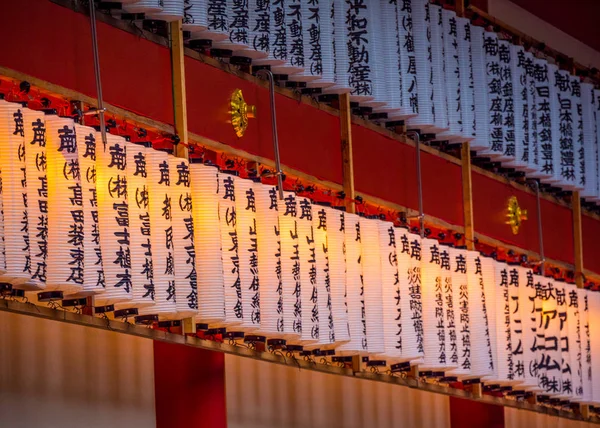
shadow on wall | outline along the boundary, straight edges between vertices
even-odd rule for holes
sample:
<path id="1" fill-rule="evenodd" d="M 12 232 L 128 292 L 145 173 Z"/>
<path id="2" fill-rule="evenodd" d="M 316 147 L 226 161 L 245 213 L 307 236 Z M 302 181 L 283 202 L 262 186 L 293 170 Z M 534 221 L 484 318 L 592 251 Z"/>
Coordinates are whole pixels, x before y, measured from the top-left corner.
<path id="1" fill-rule="evenodd" d="M 297 369 L 250 359 L 225 355 L 227 412 L 228 426 L 232 428 L 273 428 L 277 427 L 346 428 L 370 427 L 374 428 L 411 427 L 443 428 L 450 427 L 449 397 L 402 387 Z"/>
<path id="2" fill-rule="evenodd" d="M 0 312 L 0 404 L 1 426 L 8 428 L 54 427 L 67 428 L 124 427 L 155 428 L 153 349 L 152 341 L 115 333 L 8 313 Z"/>

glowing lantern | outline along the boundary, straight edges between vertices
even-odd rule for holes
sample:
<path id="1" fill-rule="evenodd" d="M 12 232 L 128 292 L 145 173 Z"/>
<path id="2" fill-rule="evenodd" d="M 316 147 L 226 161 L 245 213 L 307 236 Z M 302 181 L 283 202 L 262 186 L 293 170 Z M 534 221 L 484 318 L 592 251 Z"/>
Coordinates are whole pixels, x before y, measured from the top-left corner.
<path id="1" fill-rule="evenodd" d="M 194 224 L 192 214 L 192 198 L 190 190 L 190 168 L 188 160 L 169 156 L 170 192 L 172 215 L 174 270 L 177 317 L 189 317 L 198 313 L 198 305 L 196 258 L 194 235 Z"/>
<path id="2" fill-rule="evenodd" d="M 591 332 L 598 329 L 598 323 L 595 328 L 590 328 L 594 318 L 591 313 L 590 297 L 591 291 L 583 289 L 578 289 L 577 292 L 581 310 L 580 315 L 581 334 L 582 370 L 582 386 L 583 392 L 580 402 L 589 404 L 593 403 L 594 398 L 593 394 L 594 386 L 593 378 L 594 372 L 594 364 L 598 357 L 593 358 L 592 353 L 592 341 Z M 597 377 L 597 370 L 595 372 Z"/>
<path id="3" fill-rule="evenodd" d="M 196 267 L 198 279 L 198 290 L 199 310 L 197 320 L 204 323 L 221 323 L 225 321 L 225 310 L 223 268 L 221 245 L 221 236 L 219 216 L 219 191 L 225 191 L 219 188 L 219 175 L 217 167 L 193 163 L 190 166 L 191 192 L 193 203 L 192 207 L 194 223 L 194 239 L 196 254 Z"/>
<path id="4" fill-rule="evenodd" d="M 328 222 L 327 213 L 324 206 L 314 206 L 312 225 L 314 241 L 316 266 L 317 270 L 316 275 L 316 285 L 318 296 L 319 326 L 319 344 L 331 345 L 336 342 L 331 284 L 328 243 Z"/>
<path id="5" fill-rule="evenodd" d="M 83 198 L 80 177 L 80 173 L 74 124 L 73 120 L 51 116 L 46 116 L 46 141 L 48 196 L 48 207 L 47 290 L 59 290 L 67 293 L 80 291 L 83 287 L 84 273 L 83 225 L 84 221 Z"/>
<path id="6" fill-rule="evenodd" d="M 446 355 L 449 366 L 458 366 L 459 362 L 457 340 L 457 311 L 454 302 L 454 295 L 458 292 L 455 288 L 460 284 L 455 285 L 453 281 L 452 258 L 452 248 L 442 245 L 439 250 L 441 283 L 443 294 L 443 310 L 445 326 L 445 333 Z"/>
<path id="7" fill-rule="evenodd" d="M 537 327 L 538 329 L 536 306 L 541 303 L 536 298 L 536 291 L 533 271 L 530 269 L 519 267 L 519 301 L 521 321 L 522 339 L 522 345 L 523 353 L 522 358 L 525 369 L 524 380 L 522 387 L 529 390 L 538 390 L 536 372 L 535 374 L 536 354 Z"/>
<path id="8" fill-rule="evenodd" d="M 449 249 L 450 265 L 450 271 L 452 290 L 452 302 L 455 319 L 455 336 L 456 356 L 457 369 L 452 371 L 452 375 L 457 376 L 464 379 L 472 376 L 473 357 L 472 350 L 473 345 L 472 341 L 471 314 L 471 303 L 480 296 L 470 294 L 469 290 L 467 268 L 467 250 L 456 248 Z M 446 279 L 448 273 L 446 269 L 443 279 Z"/>
<path id="9" fill-rule="evenodd" d="M 147 150 L 146 154 L 147 186 L 149 200 L 148 205 L 148 212 L 150 220 L 151 245 L 153 266 L 154 290 L 155 305 L 140 309 L 140 314 L 144 315 L 153 314 L 168 318 L 173 317 L 177 312 L 175 281 L 175 255 L 174 248 L 176 244 L 173 234 L 173 203 L 170 186 L 175 184 L 176 174 L 171 172 L 169 164 L 169 155 L 165 152 L 154 150 Z"/>
<path id="10" fill-rule="evenodd" d="M 587 294 L 588 298 L 588 317 L 590 345 L 591 361 L 590 365 L 592 382 L 591 387 L 591 398 L 590 402 L 596 405 L 600 404 L 600 382 L 597 381 L 600 379 L 600 293 L 598 292 L 589 291 Z"/>
<path id="11" fill-rule="evenodd" d="M 379 222 L 379 238 L 381 246 L 381 263 L 382 323 L 384 335 L 385 356 L 391 360 L 397 361 L 402 359 L 402 333 L 403 327 L 401 318 L 402 312 L 400 305 L 402 299 L 408 299 L 408 295 L 401 295 L 400 280 L 398 269 L 396 230 L 392 224 L 387 222 Z"/>
<path id="12" fill-rule="evenodd" d="M 98 224 L 99 215 L 98 210 L 96 186 L 96 150 L 97 146 L 96 131 L 92 128 L 75 124 L 75 128 L 83 201 L 84 229 L 84 240 L 83 244 L 84 256 L 84 284 L 82 292 L 89 294 L 96 294 L 105 292 L 105 280 L 102 261 L 102 255 L 100 243 L 100 234 Z"/>

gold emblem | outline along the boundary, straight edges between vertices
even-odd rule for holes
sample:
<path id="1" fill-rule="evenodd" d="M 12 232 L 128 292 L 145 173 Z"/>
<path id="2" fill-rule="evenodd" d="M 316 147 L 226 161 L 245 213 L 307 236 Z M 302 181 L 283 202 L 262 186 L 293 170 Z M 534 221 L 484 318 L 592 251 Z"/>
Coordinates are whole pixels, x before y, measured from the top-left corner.
<path id="1" fill-rule="evenodd" d="M 527 210 L 522 210 L 519 205 L 516 197 L 512 196 L 508 201 L 507 218 L 506 223 L 511 226 L 513 234 L 518 234 L 522 222 L 528 219 L 528 215 Z"/>
<path id="2" fill-rule="evenodd" d="M 248 126 L 249 118 L 254 118 L 256 114 L 256 107 L 252 105 L 248 105 L 244 100 L 242 92 L 240 89 L 236 89 L 231 98 L 231 121 L 237 136 L 241 138 L 244 134 Z"/>

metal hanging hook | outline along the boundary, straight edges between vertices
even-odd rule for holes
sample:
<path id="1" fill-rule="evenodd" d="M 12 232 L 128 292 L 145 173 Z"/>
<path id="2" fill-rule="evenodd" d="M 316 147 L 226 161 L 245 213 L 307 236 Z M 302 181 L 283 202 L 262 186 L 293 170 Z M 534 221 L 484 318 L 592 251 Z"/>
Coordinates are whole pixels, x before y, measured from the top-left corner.
<path id="1" fill-rule="evenodd" d="M 422 183 L 421 170 L 421 164 L 420 141 L 420 134 L 416 131 L 407 131 L 405 135 L 412 135 L 415 141 L 416 155 L 416 168 L 417 180 L 418 202 L 419 215 L 417 216 L 419 223 L 420 237 L 424 239 L 424 220 L 423 197 Z"/>
<path id="2" fill-rule="evenodd" d="M 270 70 L 262 69 L 255 74 L 258 76 L 266 77 L 269 83 L 270 99 L 270 104 L 272 119 L 272 135 L 274 152 L 275 162 L 275 174 L 277 178 L 279 199 L 284 200 L 283 185 L 283 172 L 281 168 L 279 146 L 278 140 L 277 127 L 275 103 L 274 77 Z"/>
<path id="3" fill-rule="evenodd" d="M 106 110 L 103 105 L 103 100 L 101 79 L 98 48 L 96 21 L 95 1 L 91 0 L 89 2 L 90 12 L 90 19 L 93 54 L 95 75 L 97 94 L 97 110 L 95 110 L 93 114 L 98 114 L 100 125 L 101 136 L 104 148 L 107 144 L 105 117 L 105 112 Z"/>

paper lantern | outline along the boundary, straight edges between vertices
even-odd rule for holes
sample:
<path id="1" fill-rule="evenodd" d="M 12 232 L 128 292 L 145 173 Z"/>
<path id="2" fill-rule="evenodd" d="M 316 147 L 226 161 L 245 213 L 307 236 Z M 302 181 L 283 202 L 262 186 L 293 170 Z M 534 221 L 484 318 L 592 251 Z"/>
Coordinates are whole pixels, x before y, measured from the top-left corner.
<path id="1" fill-rule="evenodd" d="M 252 330 L 260 328 L 261 322 L 259 266 L 257 210 L 257 200 L 255 190 L 255 183 L 251 180 L 237 179 L 235 183 L 235 205 L 239 263 L 239 274 L 244 318 L 240 328 Z"/>
<path id="2" fill-rule="evenodd" d="M 434 124 L 437 132 L 444 135 L 448 135 L 447 130 L 449 129 L 447 91 L 445 85 L 454 85 L 458 81 L 454 75 L 451 81 L 447 80 L 444 47 L 444 30 L 443 25 L 442 10 L 440 6 L 433 4 L 429 4 L 429 10 L 430 18 L 429 22 L 430 28 L 431 58 L 432 68 L 431 72 L 433 85 L 433 92 Z"/>
<path id="3" fill-rule="evenodd" d="M 440 266 L 440 247 L 438 241 L 431 239 L 422 239 L 422 248 L 421 271 L 424 336 L 424 356 L 423 369 L 432 370 L 444 370 L 452 366 L 447 355 L 446 332 L 446 321 L 444 311 L 444 294 Z"/>
<path id="4" fill-rule="evenodd" d="M 600 144 L 600 90 L 594 90 L 594 97 L 595 105 L 596 109 L 594 110 L 596 129 L 596 149 Z M 600 153 L 596 150 L 597 158 L 597 164 L 598 180 L 596 181 L 598 198 L 600 199 Z"/>
<path id="5" fill-rule="evenodd" d="M 302 43 L 299 46 L 293 45 L 290 52 L 300 51 L 297 56 L 297 63 L 302 64 L 303 70 L 291 76 L 290 80 L 295 81 L 308 82 L 319 80 L 322 76 L 322 69 L 323 65 L 321 45 L 322 45 L 321 34 L 321 22 L 329 19 L 328 3 L 321 0 L 316 0 L 309 2 L 296 1 L 299 8 L 298 12 L 294 11 L 298 16 L 289 15 L 293 20 L 298 19 L 300 20 L 287 29 L 291 30 L 289 34 L 294 34 L 298 25 L 302 34 L 301 39 L 296 43 Z"/>
<path id="6" fill-rule="evenodd" d="M 228 14 L 228 4 L 232 1 L 224 0 L 201 0 L 202 4 L 206 11 L 207 29 L 194 34 L 193 39 L 206 39 L 215 42 L 226 40 L 229 38 L 229 27 L 230 17 Z"/>
<path id="7" fill-rule="evenodd" d="M 398 30 L 398 5 L 396 1 L 390 2 L 383 1 L 378 4 L 380 10 L 378 11 L 379 22 L 376 47 L 376 53 L 379 58 L 377 61 L 378 66 L 377 71 L 380 75 L 375 82 L 376 99 L 380 99 L 386 102 L 387 106 L 378 110 L 387 112 L 389 118 L 406 117 L 407 112 L 403 107 L 403 67 L 401 61 L 401 48 Z"/>
<path id="8" fill-rule="evenodd" d="M 514 107 L 515 91 L 514 80 L 512 75 L 513 63 L 519 59 L 513 56 L 512 44 L 505 40 L 498 40 L 498 62 L 500 67 L 502 110 L 502 117 L 503 139 L 502 148 L 498 158 L 503 164 L 512 165 L 516 159 L 515 154 L 515 111 Z"/>
<path id="9" fill-rule="evenodd" d="M 554 104 L 557 110 L 552 116 L 553 123 L 553 143 L 559 146 L 553 148 L 554 165 L 553 174 L 554 181 L 558 183 L 560 187 L 566 190 L 570 190 L 574 188 L 577 183 L 576 169 L 576 155 L 575 150 L 577 122 L 574 121 L 576 112 L 576 104 L 573 100 L 570 74 L 566 71 L 548 67 L 553 71 L 554 87 Z"/>
<path id="10" fill-rule="evenodd" d="M 241 286 L 240 281 L 239 246 L 238 237 L 236 228 L 237 220 L 237 213 L 235 203 L 235 184 L 238 178 L 231 173 L 224 172 L 219 174 L 219 214 L 223 267 L 223 274 L 225 301 L 225 323 L 228 325 L 238 325 L 242 323 L 244 318 Z"/>
<path id="11" fill-rule="evenodd" d="M 196 255 L 196 268 L 198 280 L 198 291 L 199 311 L 196 318 L 198 322 L 219 324 L 225 321 L 225 304 L 224 283 L 220 225 L 219 216 L 219 192 L 225 190 L 220 188 L 218 167 L 192 163 L 190 168 L 191 191 L 193 203 L 192 208 L 194 227 L 194 239 Z"/>
<path id="12" fill-rule="evenodd" d="M 527 268 L 519 267 L 519 299 L 522 333 L 523 362 L 525 369 L 525 373 L 522 387 L 527 390 L 542 391 L 537 386 L 537 353 L 535 348 L 537 347 L 537 335 L 538 321 L 536 308 L 540 305 L 540 301 L 536 299 L 535 276 L 532 270 Z"/>
<path id="13" fill-rule="evenodd" d="M 582 396 L 580 402 L 591 404 L 593 401 L 593 372 L 592 363 L 597 359 L 592 357 L 592 342 L 590 324 L 591 317 L 590 310 L 590 302 L 589 297 L 591 291 L 584 289 L 577 289 L 578 301 L 579 301 L 581 306 L 580 317 L 580 321 L 581 329 L 580 334 L 582 359 L 581 357 L 582 375 Z"/>
<path id="14" fill-rule="evenodd" d="M 278 219 L 277 187 L 254 183 L 253 189 L 256 201 L 256 224 L 258 251 L 258 269 L 260 309 L 260 331 L 271 336 L 282 335 L 284 331 L 282 274 L 281 255 L 280 230 Z"/>
<path id="15" fill-rule="evenodd" d="M 458 37 L 458 24 L 456 13 L 452 11 L 444 9 L 440 9 L 442 21 L 444 59 L 444 74 L 441 89 L 445 92 L 445 96 L 447 108 L 447 127 L 449 128 L 447 134 L 448 138 L 452 137 L 464 139 L 465 134 L 462 119 L 462 87 Z M 467 65 L 470 69 L 470 60 Z"/>
<path id="16" fill-rule="evenodd" d="M 175 252 L 174 247 L 177 243 L 174 238 L 173 225 L 173 203 L 170 186 L 175 185 L 176 175 L 175 171 L 171 171 L 168 154 L 159 150 L 146 150 L 147 186 L 149 199 L 148 204 L 148 211 L 150 219 L 152 259 L 153 263 L 154 293 L 155 305 L 139 310 L 141 315 L 155 314 L 165 318 L 172 318 L 177 313 L 175 273 Z"/>
<path id="17" fill-rule="evenodd" d="M 416 65 L 415 49 L 413 33 L 412 8 L 412 4 L 411 0 L 403 1 L 397 4 L 397 21 L 398 35 L 399 61 L 401 72 L 401 101 L 402 108 L 401 113 L 410 116 L 418 114 L 418 83 Z"/>
<path id="18" fill-rule="evenodd" d="M 497 326 L 498 322 L 497 315 L 498 303 L 499 297 L 497 291 L 496 275 L 497 273 L 496 264 L 493 258 L 481 254 L 480 260 L 483 280 L 483 291 L 485 296 L 487 321 L 488 321 L 490 347 L 491 351 L 491 373 L 483 379 L 490 380 L 494 382 L 499 380 L 498 342 L 498 333 Z"/>
<path id="19" fill-rule="evenodd" d="M 149 203 L 149 193 L 147 183 L 148 172 L 147 161 L 147 153 L 150 149 L 138 144 L 125 143 L 126 157 L 126 167 L 125 171 L 127 182 L 127 188 L 130 242 L 129 249 L 131 267 L 132 299 L 124 303 L 114 305 L 116 309 L 140 308 L 153 305 L 155 296 L 154 279 L 154 273 L 152 257 L 151 232 L 150 216 L 148 211 Z"/>
<path id="20" fill-rule="evenodd" d="M 529 122 L 528 99 L 528 91 L 526 71 L 526 55 L 522 46 L 510 44 L 510 66 L 512 81 L 513 103 L 513 123 L 514 141 L 510 142 L 510 136 L 505 136 L 505 153 L 509 156 L 514 156 L 514 160 L 506 164 L 522 171 L 527 171 L 527 166 L 529 154 Z"/>
<path id="21" fill-rule="evenodd" d="M 201 31 L 206 29 L 208 25 L 207 16 L 207 10 L 205 6 L 205 0 L 184 0 L 184 17 L 182 23 L 183 30 L 193 32 Z"/>
<path id="22" fill-rule="evenodd" d="M 158 12 L 151 12 L 147 13 L 149 18 L 162 21 L 171 22 L 180 20 L 184 19 L 185 15 L 184 10 L 184 0 L 162 0 L 162 10 Z"/>
<path id="23" fill-rule="evenodd" d="M 323 90 L 328 93 L 346 93 L 350 91 L 349 83 L 348 66 L 349 62 L 348 55 L 348 34 L 346 30 L 346 24 L 345 1 L 341 0 L 331 0 L 331 12 L 330 19 L 332 26 L 332 45 L 333 63 L 334 85 Z"/>
<path id="24" fill-rule="evenodd" d="M 350 339 L 346 298 L 346 261 L 345 238 L 346 223 L 345 222 L 345 213 L 340 210 L 332 208 L 325 208 L 327 224 L 327 244 L 329 269 L 331 305 L 331 311 L 333 315 L 333 323 L 336 343 L 341 343 L 346 342 Z"/>
<path id="25" fill-rule="evenodd" d="M 83 201 L 83 213 L 84 219 L 83 230 L 84 236 L 83 240 L 84 260 L 84 283 L 82 292 L 88 294 L 104 293 L 106 285 L 102 260 L 102 252 L 100 242 L 100 232 L 98 222 L 99 218 L 96 185 L 96 164 L 97 160 L 96 153 L 97 146 L 102 144 L 101 140 L 96 140 L 96 132 L 93 128 L 75 124 L 75 128 Z M 132 281 L 132 286 L 136 283 Z"/>
<path id="26" fill-rule="evenodd" d="M 285 61 L 282 65 L 272 64 L 272 70 L 274 73 L 291 75 L 302 72 L 304 68 L 303 32 L 302 27 L 302 2 L 299 0 L 292 0 L 288 2 L 271 2 L 272 21 L 274 24 L 273 33 L 275 36 L 275 45 L 271 48 L 278 51 L 274 53 L 276 58 Z"/>
<path id="27" fill-rule="evenodd" d="M 386 69 L 389 65 L 388 57 L 394 57 L 395 53 L 393 49 L 388 49 L 389 43 L 385 38 L 385 33 L 382 27 L 383 23 L 381 6 L 383 2 L 368 2 L 365 17 L 367 21 L 367 41 L 366 45 L 357 41 L 355 48 L 362 50 L 365 45 L 368 49 L 369 55 L 367 63 L 370 71 L 371 91 L 371 99 L 363 97 L 370 94 L 359 94 L 362 96 L 354 100 L 359 101 L 363 101 L 365 105 L 372 108 L 377 112 L 393 112 L 397 111 L 398 106 L 389 105 L 389 95 L 392 90 L 388 79 L 388 75 L 391 70 Z M 363 77 L 352 68 L 350 73 L 356 77 Z M 360 25 L 350 24 L 355 27 L 354 32 L 359 31 Z M 397 73 L 397 60 L 394 66 L 393 73 Z M 391 18 L 395 19 L 395 11 L 392 11 Z M 351 41 L 355 41 L 356 37 L 351 37 Z M 362 91 L 362 88 L 358 87 L 356 88 Z"/>
<path id="28" fill-rule="evenodd" d="M 264 2 L 260 0 L 250 0 L 249 9 L 249 19 L 255 23 L 250 25 L 252 30 L 251 37 L 251 42 L 254 49 L 259 50 L 263 50 L 268 53 L 267 57 L 253 60 L 253 64 L 258 65 L 262 65 L 283 66 L 287 59 L 287 53 L 286 38 L 287 30 L 285 24 L 285 17 L 283 14 L 283 2 Z M 268 47 L 264 49 L 265 42 L 268 42 Z"/>
<path id="29" fill-rule="evenodd" d="M 163 8 L 164 0 L 140 0 L 133 3 L 128 3 L 123 5 L 123 10 L 129 13 L 148 13 L 148 14 L 161 12 Z"/>
<path id="30" fill-rule="evenodd" d="M 303 343 L 313 343 L 319 341 L 320 334 L 319 327 L 320 323 L 319 320 L 320 316 L 318 298 L 317 277 L 319 269 L 317 266 L 315 243 L 313 227 L 313 213 L 310 199 L 302 197 L 297 197 L 298 212 L 297 213 L 297 229 L 299 249 L 300 265 L 300 290 L 302 329 L 301 339 Z"/>
<path id="31" fill-rule="evenodd" d="M 248 39 L 247 44 L 249 48 L 241 53 L 241 55 L 252 58 L 268 58 L 273 59 L 270 53 L 270 40 L 271 42 L 270 25 L 271 16 L 270 14 L 271 2 L 259 0 L 248 0 Z"/>
<path id="32" fill-rule="evenodd" d="M 574 375 L 573 370 L 574 366 L 571 361 L 570 348 L 575 346 L 575 337 L 569 335 L 569 325 L 577 322 L 569 317 L 570 313 L 568 309 L 569 303 L 569 296 L 565 281 L 556 281 L 554 284 L 556 293 L 557 313 L 557 317 L 559 320 L 558 346 L 561 353 L 561 358 L 560 362 L 561 368 L 561 372 L 560 395 L 561 399 L 571 400 L 573 393 L 573 381 Z"/>
<path id="33" fill-rule="evenodd" d="M 47 170 L 46 136 L 45 117 L 43 112 L 23 108 L 25 153 L 27 186 L 27 207 L 31 268 L 31 280 L 45 288 L 47 267 L 48 231 L 48 193 Z M 4 250 L 2 245 L 0 257 L 0 270 L 4 270 Z M 3 227 L 0 232 L 4 236 Z"/>
<path id="34" fill-rule="evenodd" d="M 246 51 L 250 46 L 249 42 L 250 38 L 249 1 L 226 0 L 226 15 L 228 22 L 228 38 L 221 41 L 217 41 L 212 45 L 216 48 L 232 50 L 235 55 L 247 55 Z M 251 50 L 247 53 L 252 57 L 256 56 L 263 57 L 265 53 L 258 51 Z M 209 11 L 210 14 L 210 6 Z"/>
<path id="35" fill-rule="evenodd" d="M 455 289 L 458 285 L 453 283 L 452 258 L 452 248 L 441 244 L 439 252 L 440 265 L 440 272 L 443 295 L 443 310 L 445 325 L 445 334 L 446 354 L 447 360 L 450 365 L 458 367 L 459 359 L 458 355 L 457 330 L 457 308 L 454 303 L 454 295 L 459 293 Z"/>
<path id="36" fill-rule="evenodd" d="M 6 271 L 0 278 L 4 281 L 8 280 L 19 288 L 36 288 L 36 283 L 31 281 L 31 266 L 29 236 L 29 222 L 27 208 L 26 155 L 26 143 L 24 139 L 24 109 L 20 104 L 7 102 L 0 100 L 0 150 L 0 171 L 2 171 L 2 181 L 4 228 L 5 259 Z"/>
<path id="37" fill-rule="evenodd" d="M 346 298 L 348 322 L 348 327 L 350 340 L 346 343 L 337 348 L 342 354 L 366 354 L 368 349 L 366 317 L 365 308 L 363 277 L 362 272 L 362 263 L 360 218 L 357 214 L 346 213 L 344 217 L 345 229 L 346 267 Z"/>
<path id="38" fill-rule="evenodd" d="M 583 190 L 585 186 L 586 175 L 585 170 L 585 155 L 584 132 L 583 119 L 582 112 L 583 108 L 582 97 L 582 84 L 578 76 L 570 76 L 571 82 L 571 94 L 573 122 L 573 153 L 561 146 L 561 159 L 564 164 L 561 174 L 568 174 L 569 168 L 564 166 L 570 161 L 570 156 L 574 156 L 575 178 L 573 188 L 579 191 Z"/>
<path id="39" fill-rule="evenodd" d="M 523 311 L 521 311 L 521 305 L 526 305 L 526 301 L 521 301 L 521 297 L 520 288 L 525 285 L 527 279 L 525 271 L 516 262 L 508 263 L 508 281 L 509 303 L 508 305 L 510 334 L 512 367 L 509 364 L 507 377 L 509 381 L 519 382 L 521 385 L 526 379 L 526 367 L 524 359 L 523 317 Z"/>
<path id="40" fill-rule="evenodd" d="M 81 186 L 80 173 L 74 124 L 73 120 L 54 116 L 46 116 L 46 152 L 48 187 L 48 227 L 47 268 L 47 291 L 61 290 L 66 294 L 79 291 L 83 288 L 84 274 L 83 219 L 83 196 Z M 5 237 L 9 237 L 6 228 L 6 203 L 5 205 Z M 6 202 L 6 190 L 3 197 Z"/>
<path id="41" fill-rule="evenodd" d="M 529 124 L 529 143 L 527 157 L 527 171 L 530 173 L 539 171 L 539 150 L 537 128 L 537 118 L 538 114 L 537 107 L 537 94 L 534 55 L 530 52 L 525 52 L 525 65 L 527 85 L 528 90 L 527 95 L 527 100 Z"/>
<path id="42" fill-rule="evenodd" d="M 360 218 L 360 229 L 361 257 L 363 285 L 363 295 L 365 310 L 366 329 L 368 338 L 367 347 L 369 354 L 385 354 L 384 338 L 382 287 L 382 274 L 380 232 L 380 222 L 386 230 L 392 224 L 384 223 L 374 219 L 364 218 Z"/>
<path id="43" fill-rule="evenodd" d="M 395 232 L 397 247 L 397 256 L 400 285 L 400 301 L 396 303 L 396 309 L 400 314 L 400 322 L 401 342 L 397 342 L 397 346 L 401 346 L 400 350 L 402 359 L 407 360 L 419 361 L 423 356 L 424 350 L 424 338 L 422 293 L 421 278 L 421 269 L 422 249 L 420 236 L 398 228 Z"/>
<path id="44" fill-rule="evenodd" d="M 313 214 L 312 225 L 315 249 L 316 271 L 316 280 L 318 295 L 319 325 L 319 344 L 331 345 L 336 342 L 332 296 L 331 281 L 329 261 L 329 254 L 327 236 L 328 222 L 327 213 L 324 206 L 319 206 L 315 205 L 313 208 Z"/>
<path id="45" fill-rule="evenodd" d="M 296 195 L 292 192 L 284 192 L 284 200 L 278 200 L 278 215 L 280 232 L 281 254 L 281 276 L 283 299 L 284 329 L 283 332 L 286 337 L 293 339 L 300 339 L 303 330 L 302 319 L 302 311 L 301 288 L 300 244 L 298 226 L 299 209 Z"/>
<path id="46" fill-rule="evenodd" d="M 536 125 L 537 145 L 533 148 L 537 148 L 537 170 L 530 175 L 547 181 L 552 176 L 554 169 L 552 146 L 553 137 L 552 120 L 552 107 L 553 103 L 551 94 L 553 93 L 554 89 L 550 81 L 551 74 L 547 61 L 539 59 L 534 59 L 533 64 L 533 75 L 535 82 L 535 97 Z"/>
<path id="47" fill-rule="evenodd" d="M 504 145 L 503 122 L 503 110 L 502 79 L 500 62 L 498 37 L 496 33 L 486 31 L 483 35 L 483 45 L 484 63 L 486 72 L 485 89 L 487 96 L 487 110 L 488 132 L 487 136 L 488 140 L 488 147 L 481 152 L 487 156 L 496 157 L 502 157 Z"/>
<path id="48" fill-rule="evenodd" d="M 442 269 L 444 274 L 444 278 L 448 278 L 449 272 L 452 288 L 452 306 L 454 314 L 455 332 L 455 348 L 457 368 L 451 372 L 453 376 L 457 376 L 464 379 L 472 376 L 472 364 L 473 366 L 472 347 L 480 344 L 472 344 L 470 302 L 479 296 L 475 295 L 470 295 L 469 291 L 467 269 L 467 250 L 456 248 L 449 248 L 449 269 Z M 451 343 L 452 338 L 448 339 Z"/>
<path id="49" fill-rule="evenodd" d="M 334 8 L 334 0 L 319 0 L 318 3 L 319 10 L 318 23 L 314 22 L 311 25 L 319 26 L 319 50 L 315 49 L 315 55 L 318 55 L 319 61 L 314 61 L 315 67 L 315 71 L 318 71 L 320 75 L 319 79 L 307 83 L 308 87 L 328 88 L 335 85 L 335 71 L 334 22 L 333 18 Z M 316 44 L 312 37 L 308 37 L 311 44 Z"/>
<path id="50" fill-rule="evenodd" d="M 417 84 L 416 103 L 418 116 L 409 120 L 409 125 L 418 127 L 431 126 L 435 125 L 435 112 L 433 102 L 433 91 L 431 45 L 430 36 L 430 12 L 428 0 L 411 0 L 411 7 L 412 29 L 412 39 L 414 46 L 414 58 Z"/>
<path id="51" fill-rule="evenodd" d="M 598 200 L 598 157 L 595 114 L 597 108 L 596 104 L 597 100 L 594 96 L 594 88 L 592 84 L 586 83 L 581 83 L 581 102 L 582 104 L 581 117 L 583 132 L 584 160 L 582 174 L 584 178 L 584 188 L 580 194 L 585 199 L 592 202 Z"/>
<path id="52" fill-rule="evenodd" d="M 486 56 L 484 48 L 484 36 L 485 32 L 483 28 L 471 25 L 470 30 L 472 66 L 474 94 L 474 106 L 488 106 L 488 90 L 487 77 Z M 484 150 L 489 148 L 489 130 L 491 125 L 489 121 L 489 114 L 487 108 L 479 108 L 475 107 L 474 111 L 475 129 L 475 138 L 471 141 L 470 146 L 473 150 Z"/>
<path id="53" fill-rule="evenodd" d="M 381 291 L 382 305 L 377 305 L 382 307 L 382 327 L 384 335 L 383 338 L 385 350 L 384 353 L 385 357 L 393 361 L 402 361 L 403 335 L 401 300 L 408 299 L 408 295 L 401 295 L 400 277 L 398 269 L 397 243 L 396 238 L 396 230 L 392 223 L 384 222 L 379 222 L 379 238 L 381 249 Z"/>
<path id="54" fill-rule="evenodd" d="M 192 197 L 190 189 L 190 168 L 188 159 L 169 157 L 170 187 L 170 192 L 172 215 L 172 222 L 175 288 L 177 313 L 178 318 L 192 317 L 198 313 L 198 303 L 196 257 L 194 235 L 194 226 L 192 210 Z"/>
<path id="55" fill-rule="evenodd" d="M 475 104 L 473 64 L 471 37 L 471 24 L 468 18 L 457 17 L 457 38 L 458 48 L 457 46 L 459 68 L 461 96 L 460 100 L 461 110 L 461 119 L 463 133 L 462 134 L 465 138 L 472 139 L 476 137 Z"/>
<path id="56" fill-rule="evenodd" d="M 490 305 L 494 304 L 487 299 L 486 290 L 486 284 L 494 280 L 493 271 L 489 263 L 485 262 L 487 258 L 475 251 L 467 251 L 467 277 L 469 297 L 469 314 L 470 336 L 471 374 L 475 377 L 483 377 L 492 373 L 494 369 L 493 352 L 492 348 L 491 335 L 492 328 L 491 321 Z"/>
<path id="57" fill-rule="evenodd" d="M 600 379 L 600 293 L 591 291 L 588 294 L 588 317 L 590 344 L 591 364 L 590 362 L 592 384 L 591 385 L 591 402 L 595 405 L 600 404 L 600 382 L 597 381 Z"/>

